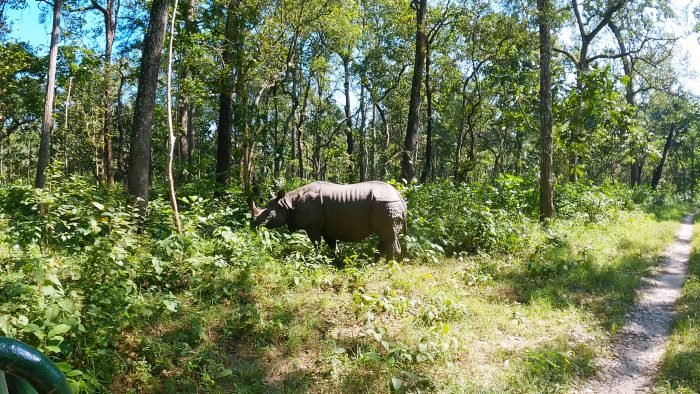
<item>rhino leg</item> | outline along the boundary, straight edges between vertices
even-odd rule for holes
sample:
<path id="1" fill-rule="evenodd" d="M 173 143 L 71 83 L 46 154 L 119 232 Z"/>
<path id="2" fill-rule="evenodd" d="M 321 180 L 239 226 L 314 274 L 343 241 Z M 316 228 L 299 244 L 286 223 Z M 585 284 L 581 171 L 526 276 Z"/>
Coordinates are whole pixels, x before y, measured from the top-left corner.
<path id="1" fill-rule="evenodd" d="M 404 201 L 396 201 L 390 202 L 377 203 L 372 213 L 371 221 L 372 229 L 379 236 L 378 253 L 375 257 L 375 262 L 378 258 L 377 255 L 384 255 L 389 260 L 394 259 L 400 255 L 401 251 L 401 247 L 399 243 L 399 234 L 404 230 L 405 218 L 406 214 Z"/>
<path id="2" fill-rule="evenodd" d="M 329 247 L 333 252 L 334 256 L 337 258 L 339 254 L 338 246 L 338 242 L 337 240 L 327 236 L 323 236 L 323 238 Z"/>
<path id="3" fill-rule="evenodd" d="M 387 261 L 394 260 L 396 256 L 400 254 L 401 250 L 399 243 L 397 238 L 391 237 L 380 241 L 379 253 L 386 257 Z"/>
<path id="4" fill-rule="evenodd" d="M 322 237 L 321 236 L 320 232 L 317 231 L 307 230 L 306 229 L 307 235 L 312 242 L 313 242 L 317 247 L 320 242 Z"/>
<path id="5" fill-rule="evenodd" d="M 377 263 L 381 257 L 384 253 L 385 249 L 384 245 L 384 241 L 380 238 L 376 248 L 377 248 L 377 250 L 374 255 L 374 263 Z"/>
<path id="6" fill-rule="evenodd" d="M 401 246 L 399 242 L 399 234 L 404 231 L 405 225 L 403 218 L 394 217 L 393 230 L 393 237 L 391 245 L 392 247 L 392 258 L 400 256 L 402 251 Z"/>

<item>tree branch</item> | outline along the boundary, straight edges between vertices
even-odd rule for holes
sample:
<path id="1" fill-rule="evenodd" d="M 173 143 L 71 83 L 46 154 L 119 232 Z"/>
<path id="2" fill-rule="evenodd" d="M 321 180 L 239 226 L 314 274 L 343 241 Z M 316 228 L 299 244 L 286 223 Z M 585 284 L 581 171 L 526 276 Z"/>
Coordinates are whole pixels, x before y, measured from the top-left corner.
<path id="1" fill-rule="evenodd" d="M 569 58 L 574 65 L 578 66 L 578 62 L 573 55 L 568 52 L 558 48 L 554 47 L 552 49 L 553 51 L 564 55 Z"/>
<path id="2" fill-rule="evenodd" d="M 595 37 L 610 21 L 613 15 L 623 7 L 629 0 L 620 0 L 605 11 L 601 20 L 599 23 L 586 37 L 589 38 Z"/>
<path id="3" fill-rule="evenodd" d="M 92 8 L 93 9 L 99 10 L 101 12 L 107 17 L 109 14 L 106 8 L 105 8 L 98 4 L 96 0 L 91 0 Z"/>

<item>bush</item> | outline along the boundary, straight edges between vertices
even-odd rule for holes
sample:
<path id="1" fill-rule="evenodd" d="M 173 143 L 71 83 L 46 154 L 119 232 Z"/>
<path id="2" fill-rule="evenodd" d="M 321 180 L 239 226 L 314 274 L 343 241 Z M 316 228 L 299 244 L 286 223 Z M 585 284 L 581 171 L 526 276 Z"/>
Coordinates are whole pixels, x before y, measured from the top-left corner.
<path id="1" fill-rule="evenodd" d="M 409 219 L 406 241 L 409 254 L 418 257 L 427 257 L 433 260 L 436 253 L 454 254 L 465 251 L 472 253 L 477 252 L 490 252 L 511 250 L 518 247 L 520 243 L 518 231 L 524 223 L 528 221 L 531 214 L 529 205 L 531 189 L 519 190 L 523 182 L 513 176 L 496 186 L 455 186 L 446 182 L 427 185 L 413 185 L 405 190 L 405 197 L 408 203 Z"/>

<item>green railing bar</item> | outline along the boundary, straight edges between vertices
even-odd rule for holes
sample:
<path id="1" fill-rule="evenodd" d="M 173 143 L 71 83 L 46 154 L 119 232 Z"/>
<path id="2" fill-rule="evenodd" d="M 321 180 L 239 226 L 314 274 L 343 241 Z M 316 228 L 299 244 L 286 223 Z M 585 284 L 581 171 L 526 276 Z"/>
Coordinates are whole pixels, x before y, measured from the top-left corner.
<path id="1" fill-rule="evenodd" d="M 35 389 L 42 394 L 72 394 L 72 391 L 65 378 L 64 374 L 54 365 L 52 361 L 36 349 L 17 340 L 5 337 L 0 337 L 0 371 L 23 378 Z"/>

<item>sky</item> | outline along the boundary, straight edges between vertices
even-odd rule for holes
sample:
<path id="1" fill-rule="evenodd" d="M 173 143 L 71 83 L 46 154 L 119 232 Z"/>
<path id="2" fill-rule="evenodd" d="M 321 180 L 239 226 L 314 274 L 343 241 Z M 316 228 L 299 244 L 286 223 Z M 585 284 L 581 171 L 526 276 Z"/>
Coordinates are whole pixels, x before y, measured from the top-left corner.
<path id="1" fill-rule="evenodd" d="M 27 0 L 27 5 L 24 9 L 18 10 L 5 10 L 11 25 L 11 31 L 8 38 L 27 42 L 33 46 L 43 50 L 48 54 L 48 46 L 50 41 L 52 8 L 47 3 L 34 0 Z M 85 36 L 81 38 L 85 46 L 95 46 L 97 43 L 97 48 L 104 47 L 102 36 L 96 43 L 91 37 Z M 97 23 L 103 23 L 101 16 L 97 11 L 89 11 L 95 17 L 89 19 L 90 23 L 89 27 L 93 26 Z M 61 29 L 65 28 L 65 24 L 62 20 Z M 45 16 L 42 21 L 41 14 L 43 10 Z"/>
<path id="2" fill-rule="evenodd" d="M 9 35 L 10 39 L 25 41 L 42 51 L 48 52 L 48 45 L 50 38 L 51 19 L 50 14 L 51 8 L 45 3 L 34 0 L 27 0 L 27 7 L 21 10 L 6 10 L 10 21 L 12 30 Z M 681 81 L 687 90 L 700 97 L 700 36 L 696 33 L 687 34 L 688 27 L 697 22 L 692 15 L 685 15 L 686 19 L 682 21 L 669 22 L 665 28 L 671 32 L 685 36 L 679 40 L 676 58 L 677 68 L 686 74 L 681 77 Z M 676 11 L 686 9 L 690 6 L 700 6 L 700 0 L 671 0 Z M 95 40 L 87 35 L 83 35 L 82 40 L 84 45 L 100 50 L 104 46 L 102 36 Z M 87 18 L 95 25 L 103 22 L 93 10 L 94 18 Z M 42 22 L 40 7 L 47 15 Z M 339 101 L 344 101 L 344 97 L 338 97 Z"/>

